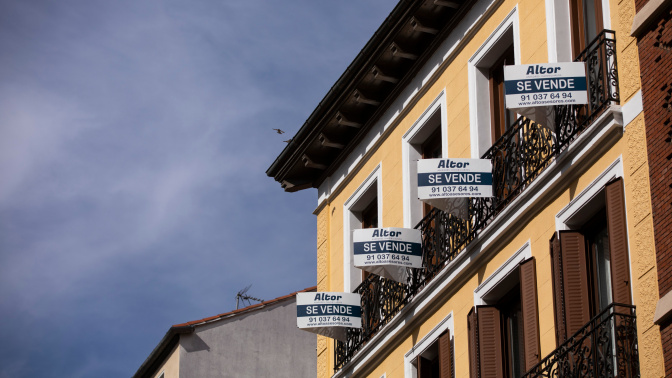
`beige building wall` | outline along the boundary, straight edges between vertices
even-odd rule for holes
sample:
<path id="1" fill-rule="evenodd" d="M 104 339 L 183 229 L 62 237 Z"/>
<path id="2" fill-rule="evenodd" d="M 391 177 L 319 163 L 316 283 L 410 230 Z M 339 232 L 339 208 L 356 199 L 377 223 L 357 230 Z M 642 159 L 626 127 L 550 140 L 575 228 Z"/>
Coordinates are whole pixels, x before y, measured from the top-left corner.
<path id="1" fill-rule="evenodd" d="M 170 353 L 169 356 L 155 373 L 153 378 L 161 378 L 164 373 L 163 378 L 179 378 L 180 351 L 180 347 L 178 342 Z"/>

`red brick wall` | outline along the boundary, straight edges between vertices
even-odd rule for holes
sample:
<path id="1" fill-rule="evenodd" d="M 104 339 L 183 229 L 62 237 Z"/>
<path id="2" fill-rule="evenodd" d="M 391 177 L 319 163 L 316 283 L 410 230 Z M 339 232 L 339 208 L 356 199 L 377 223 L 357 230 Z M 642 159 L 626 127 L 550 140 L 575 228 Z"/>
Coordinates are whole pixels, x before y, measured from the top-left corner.
<path id="1" fill-rule="evenodd" d="M 658 264 L 659 289 L 661 296 L 672 290 L 672 10 L 668 10 L 660 18 L 659 22 L 654 23 L 645 35 L 638 40 L 638 46 L 640 58 L 644 112 L 646 126 L 654 227 Z"/>
<path id="2" fill-rule="evenodd" d="M 656 247 L 659 290 L 660 297 L 672 290 L 672 8 L 657 18 L 638 40 L 638 45 L 641 73 L 644 114 L 646 129 L 654 229 L 654 235 Z M 660 327 L 667 376 L 672 374 L 672 322 Z M 647 2 L 636 0 L 637 10 Z"/>
<path id="3" fill-rule="evenodd" d="M 668 323 L 660 326 L 661 338 L 662 343 L 664 351 L 668 351 L 672 350 L 672 323 Z M 664 354 L 665 372 L 665 376 L 668 377 L 672 376 L 672 359 L 669 357 L 672 357 L 672 354 L 666 352 Z"/>

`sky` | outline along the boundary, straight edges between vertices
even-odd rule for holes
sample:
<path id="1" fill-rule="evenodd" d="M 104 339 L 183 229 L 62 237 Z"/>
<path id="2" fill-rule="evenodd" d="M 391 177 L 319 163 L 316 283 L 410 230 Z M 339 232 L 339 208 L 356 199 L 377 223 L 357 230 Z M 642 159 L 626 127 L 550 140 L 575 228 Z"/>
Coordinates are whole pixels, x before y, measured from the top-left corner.
<path id="1" fill-rule="evenodd" d="M 172 325 L 234 310 L 236 293 L 250 284 L 249 295 L 269 300 L 316 284 L 316 189 L 287 193 L 264 173 L 291 138 L 396 4 L 396 0 L 245 0 L 0 0 L 0 341 L 0 377 L 131 377 Z M 272 129 L 287 131 L 282 136 Z"/>

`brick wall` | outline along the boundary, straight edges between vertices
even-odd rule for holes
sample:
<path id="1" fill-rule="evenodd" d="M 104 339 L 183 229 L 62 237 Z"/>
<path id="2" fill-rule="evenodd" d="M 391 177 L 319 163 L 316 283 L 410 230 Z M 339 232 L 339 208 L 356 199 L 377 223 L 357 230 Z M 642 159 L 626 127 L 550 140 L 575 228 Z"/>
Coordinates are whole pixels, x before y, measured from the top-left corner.
<path id="1" fill-rule="evenodd" d="M 672 290 L 672 9 L 668 9 L 640 36 L 637 43 L 639 52 L 644 114 L 645 119 L 652 203 L 652 214 L 654 226 L 654 236 L 656 248 L 659 291 L 661 297 Z M 672 375 L 672 322 L 661 325 L 660 329 L 665 362 L 666 376 Z M 647 0 L 636 0 L 637 11 L 643 7 Z"/>
<path id="2" fill-rule="evenodd" d="M 672 323 L 667 323 L 660 326 L 661 339 L 664 352 L 665 351 L 672 350 Z M 664 353 L 665 361 L 664 359 L 665 365 L 665 376 L 668 377 L 672 376 L 672 362 L 670 359 L 670 353 Z"/>
<path id="3" fill-rule="evenodd" d="M 657 253 L 659 288 L 661 296 L 672 290 L 672 126 L 672 10 L 667 10 L 638 41 L 640 60 L 643 98 L 649 160 L 654 229 Z"/>

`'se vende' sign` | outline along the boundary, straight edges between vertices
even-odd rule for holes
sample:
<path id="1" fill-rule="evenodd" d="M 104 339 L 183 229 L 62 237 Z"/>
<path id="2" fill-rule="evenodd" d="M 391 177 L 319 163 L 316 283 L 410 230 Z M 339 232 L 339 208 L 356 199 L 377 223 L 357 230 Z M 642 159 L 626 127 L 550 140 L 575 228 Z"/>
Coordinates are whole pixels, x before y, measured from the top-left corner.
<path id="1" fill-rule="evenodd" d="M 311 292 L 307 293 L 297 293 L 296 297 L 297 309 L 297 326 L 308 331 L 338 339 L 344 338 L 344 332 L 339 332 L 333 328 L 342 327 L 361 328 L 361 295 L 354 293 L 332 292 Z"/>
<path id="2" fill-rule="evenodd" d="M 418 163 L 418 199 L 423 200 L 463 197 L 492 197 L 492 162 L 487 159 L 420 159 Z"/>
<path id="3" fill-rule="evenodd" d="M 568 63 L 555 63 L 524 65 L 504 66 L 506 108 L 515 108 L 536 107 L 569 104 L 587 104 L 585 63 L 579 62 L 570 62 Z"/>
<path id="4" fill-rule="evenodd" d="M 415 268 L 422 268 L 422 252 L 421 231 L 416 229 L 394 228 L 370 228 L 368 229 L 358 229 L 353 232 L 353 239 L 354 263 L 355 267 L 366 268 L 366 267 L 384 265 L 394 265 Z"/>

